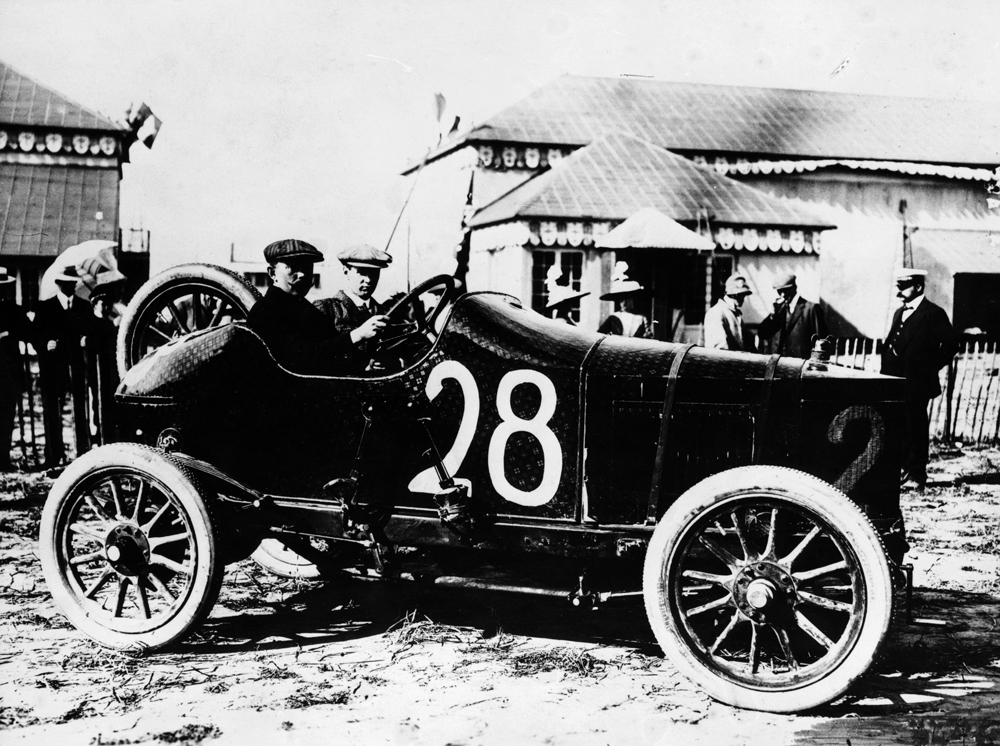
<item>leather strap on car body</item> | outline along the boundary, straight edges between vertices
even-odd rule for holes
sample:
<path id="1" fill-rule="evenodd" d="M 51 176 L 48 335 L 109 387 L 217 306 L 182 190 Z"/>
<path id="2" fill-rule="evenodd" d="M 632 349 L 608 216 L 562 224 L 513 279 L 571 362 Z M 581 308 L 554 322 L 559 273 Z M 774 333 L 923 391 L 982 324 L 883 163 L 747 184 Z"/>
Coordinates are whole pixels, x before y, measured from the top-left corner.
<path id="1" fill-rule="evenodd" d="M 679 370 L 686 356 L 694 344 L 688 344 L 677 353 L 673 360 L 667 377 L 666 388 L 661 415 L 660 428 L 647 512 L 647 523 L 656 523 L 658 504 L 666 458 L 666 446 L 674 401 Z"/>
<path id="2" fill-rule="evenodd" d="M 759 409 L 754 434 L 754 442 L 753 463 L 758 464 L 762 462 L 763 454 L 763 446 L 773 380 L 780 354 L 772 354 L 767 362 L 763 379 Z"/>

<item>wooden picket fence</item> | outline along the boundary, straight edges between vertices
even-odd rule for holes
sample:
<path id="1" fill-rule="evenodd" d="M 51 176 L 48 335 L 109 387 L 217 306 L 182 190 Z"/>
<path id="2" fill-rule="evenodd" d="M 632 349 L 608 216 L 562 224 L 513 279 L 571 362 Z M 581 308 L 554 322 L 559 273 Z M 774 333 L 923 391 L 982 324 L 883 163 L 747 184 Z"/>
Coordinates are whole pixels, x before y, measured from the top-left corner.
<path id="1" fill-rule="evenodd" d="M 945 441 L 958 441 L 969 444 L 992 444 L 1000 441 L 1000 349 L 1000 339 L 969 339 L 961 341 L 959 351 L 949 367 L 940 372 L 943 395 L 932 400 L 930 407 L 931 430 L 935 437 Z M 862 338 L 837 338 L 833 362 L 847 367 L 876 372 L 880 371 L 883 340 Z"/>

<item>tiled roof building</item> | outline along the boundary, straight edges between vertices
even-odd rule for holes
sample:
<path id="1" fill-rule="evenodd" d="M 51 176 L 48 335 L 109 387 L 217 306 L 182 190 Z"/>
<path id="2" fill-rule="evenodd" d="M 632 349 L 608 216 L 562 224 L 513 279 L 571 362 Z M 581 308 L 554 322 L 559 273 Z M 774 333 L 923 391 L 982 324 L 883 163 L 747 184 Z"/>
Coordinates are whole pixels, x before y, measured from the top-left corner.
<path id="1" fill-rule="evenodd" d="M 541 310 L 546 299 L 542 280 L 552 263 L 560 263 L 573 285 L 591 293 L 576 312 L 582 323 L 595 327 L 613 308 L 599 301 L 615 262 L 625 258 L 652 290 L 647 312 L 656 318 L 659 338 L 699 339 L 701 314 L 732 271 L 746 275 L 755 292 L 745 307 L 745 318 L 751 325 L 770 310 L 775 276 L 795 271 L 804 297 L 824 302 L 836 334 L 881 337 L 893 306 L 893 267 L 922 261 L 933 270 L 928 294 L 951 309 L 979 303 L 970 313 L 988 330 L 1000 334 L 1000 310 L 957 295 L 963 274 L 977 274 L 977 289 L 994 282 L 1000 297 L 1000 259 L 982 249 L 983 236 L 1000 235 L 1000 194 L 988 202 L 1000 156 L 1000 104 L 666 82 L 646 79 L 563 76 L 443 143 L 426 160 L 455 160 L 459 151 L 476 153 L 469 285 L 509 291 Z M 597 251 L 593 240 L 642 208 L 652 208 L 716 241 L 712 258 L 675 251 Z M 974 231 L 975 241 L 929 231 Z"/>
<path id="2" fill-rule="evenodd" d="M 65 248 L 89 239 L 118 240 L 120 183 L 127 128 L 37 82 L 0 61 L 0 262 L 19 275 L 19 293 L 29 307 L 37 292 L 37 279 L 42 270 Z"/>

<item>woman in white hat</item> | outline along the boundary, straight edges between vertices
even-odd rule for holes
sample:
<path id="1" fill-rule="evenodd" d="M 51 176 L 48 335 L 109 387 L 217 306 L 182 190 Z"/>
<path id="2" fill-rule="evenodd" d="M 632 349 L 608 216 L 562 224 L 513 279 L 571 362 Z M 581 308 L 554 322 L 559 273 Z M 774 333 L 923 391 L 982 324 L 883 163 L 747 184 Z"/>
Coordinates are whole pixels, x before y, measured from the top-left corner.
<path id="1" fill-rule="evenodd" d="M 615 312 L 610 315 L 598 329 L 598 333 L 630 337 L 652 338 L 652 326 L 644 315 L 638 312 L 640 301 L 645 296 L 645 289 L 639 282 L 627 279 L 628 266 L 626 262 L 620 261 L 616 263 L 610 291 L 601 296 L 601 300 L 615 300 Z"/>

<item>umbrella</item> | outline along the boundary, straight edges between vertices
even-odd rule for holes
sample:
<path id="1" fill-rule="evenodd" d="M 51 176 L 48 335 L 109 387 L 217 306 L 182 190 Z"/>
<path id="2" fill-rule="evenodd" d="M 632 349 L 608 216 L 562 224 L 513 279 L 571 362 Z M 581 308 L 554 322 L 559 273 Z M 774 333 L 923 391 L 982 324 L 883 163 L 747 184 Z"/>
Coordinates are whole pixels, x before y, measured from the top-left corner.
<path id="1" fill-rule="evenodd" d="M 56 279 L 67 274 L 75 274 L 78 279 L 75 295 L 88 301 L 96 287 L 125 279 L 124 275 L 119 271 L 115 255 L 116 241 L 94 239 L 70 247 L 63 251 L 43 273 L 39 291 L 39 300 L 45 300 L 57 295 Z"/>

